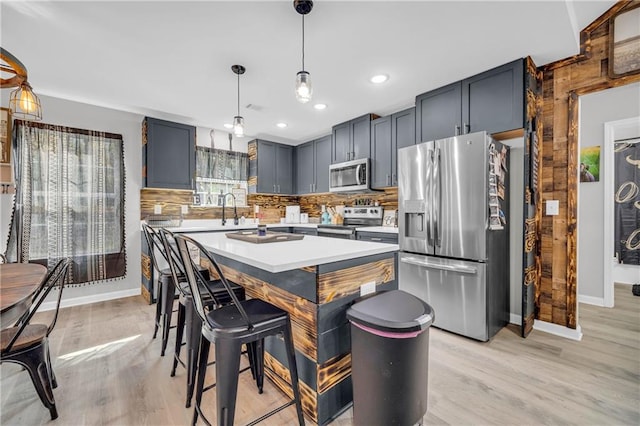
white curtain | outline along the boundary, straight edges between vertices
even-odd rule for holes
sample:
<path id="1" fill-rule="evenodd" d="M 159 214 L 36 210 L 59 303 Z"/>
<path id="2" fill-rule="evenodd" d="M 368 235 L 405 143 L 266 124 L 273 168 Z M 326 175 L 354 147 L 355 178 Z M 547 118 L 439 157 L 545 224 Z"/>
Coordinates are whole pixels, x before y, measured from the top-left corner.
<path id="1" fill-rule="evenodd" d="M 16 202 L 7 255 L 10 261 L 37 262 L 52 266 L 63 256 L 74 259 L 70 276 L 70 284 L 85 283 L 125 276 L 124 224 L 124 169 L 122 136 L 118 135 L 25 121 L 16 120 L 14 128 L 14 142 L 16 185 Z"/>

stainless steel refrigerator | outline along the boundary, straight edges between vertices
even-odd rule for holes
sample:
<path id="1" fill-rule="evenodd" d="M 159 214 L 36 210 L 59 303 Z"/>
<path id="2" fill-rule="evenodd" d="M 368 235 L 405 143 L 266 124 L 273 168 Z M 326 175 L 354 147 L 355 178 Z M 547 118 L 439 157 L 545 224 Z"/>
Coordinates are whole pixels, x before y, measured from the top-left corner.
<path id="1" fill-rule="evenodd" d="M 483 131 L 440 140 L 426 142 L 398 150 L 399 200 L 399 288 L 420 297 L 432 306 L 435 312 L 434 326 L 482 341 L 487 341 L 509 321 L 509 269 L 508 148 L 494 140 Z"/>

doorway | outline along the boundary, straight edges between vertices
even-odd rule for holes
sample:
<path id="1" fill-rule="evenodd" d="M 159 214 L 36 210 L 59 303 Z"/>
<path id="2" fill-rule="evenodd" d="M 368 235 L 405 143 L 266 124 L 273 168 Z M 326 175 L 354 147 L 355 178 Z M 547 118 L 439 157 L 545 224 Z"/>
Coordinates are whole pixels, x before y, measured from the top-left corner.
<path id="1" fill-rule="evenodd" d="M 578 182 L 578 233 L 577 288 L 578 302 L 594 305 L 609 307 L 614 306 L 614 259 L 613 188 L 614 184 L 613 157 L 613 146 L 616 139 L 623 138 L 640 118 L 640 82 L 579 96 L 579 150 L 591 147 L 600 147 L 599 177 L 596 181 Z M 640 267 L 635 266 L 634 274 L 638 275 Z"/>

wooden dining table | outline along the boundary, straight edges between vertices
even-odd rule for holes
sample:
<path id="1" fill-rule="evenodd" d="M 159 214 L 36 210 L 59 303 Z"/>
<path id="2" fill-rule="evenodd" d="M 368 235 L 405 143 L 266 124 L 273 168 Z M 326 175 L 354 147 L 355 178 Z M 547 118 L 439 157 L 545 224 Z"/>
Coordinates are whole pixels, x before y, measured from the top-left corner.
<path id="1" fill-rule="evenodd" d="M 43 265 L 31 263 L 10 263 L 8 264 L 0 264 L 0 324 L 3 329 L 12 325 L 30 307 L 32 297 L 46 275 L 48 269 Z"/>

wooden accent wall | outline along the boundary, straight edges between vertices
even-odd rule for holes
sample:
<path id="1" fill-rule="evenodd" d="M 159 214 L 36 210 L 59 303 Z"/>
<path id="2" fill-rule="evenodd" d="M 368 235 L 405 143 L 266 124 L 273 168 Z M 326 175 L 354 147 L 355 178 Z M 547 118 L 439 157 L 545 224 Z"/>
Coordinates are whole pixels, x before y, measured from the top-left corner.
<path id="1" fill-rule="evenodd" d="M 560 200 L 560 211 L 558 216 L 542 216 L 540 233 L 541 253 L 541 278 L 538 293 L 538 319 L 575 329 L 577 325 L 577 243 L 576 238 L 577 226 L 578 144 L 578 96 L 640 81 L 640 74 L 611 79 L 608 75 L 609 47 L 609 19 L 621 11 L 639 4 L 638 0 L 618 2 L 580 33 L 581 49 L 580 54 L 540 67 L 543 74 L 543 103 L 542 107 L 543 131 L 541 177 L 541 200 Z"/>
<path id="2" fill-rule="evenodd" d="M 397 187 L 384 188 L 384 191 L 380 191 L 365 193 L 327 193 L 303 195 L 298 198 L 302 213 L 308 213 L 310 217 L 320 217 L 321 213 L 321 205 L 332 206 L 336 206 L 341 205 L 350 206 L 354 205 L 355 201 L 361 199 L 369 199 L 373 202 L 378 202 L 382 208 L 387 209 L 397 210 L 398 206 L 398 194 Z"/>
<path id="3" fill-rule="evenodd" d="M 281 217 L 285 217 L 285 206 L 300 204 L 302 213 L 308 213 L 310 218 L 319 218 L 321 214 L 321 205 L 333 206 L 342 205 L 352 206 L 357 199 L 369 199 L 373 202 L 379 202 L 380 206 L 387 209 L 397 209 L 397 187 L 392 187 L 379 192 L 352 194 L 345 194 L 325 193 L 300 196 L 291 195 L 247 194 L 247 201 L 250 207 L 238 207 L 238 216 L 243 215 L 247 218 L 254 218 L 254 205 L 260 205 L 260 223 L 278 223 Z M 155 204 L 162 205 L 162 214 L 180 217 L 181 205 L 189 205 L 189 213 L 184 215 L 184 219 L 220 219 L 222 215 L 221 207 L 203 207 L 191 206 L 193 199 L 193 192 L 189 190 L 183 190 L 144 188 L 140 190 L 141 219 L 153 214 Z M 225 217 L 233 217 L 233 207 L 226 207 Z"/>

